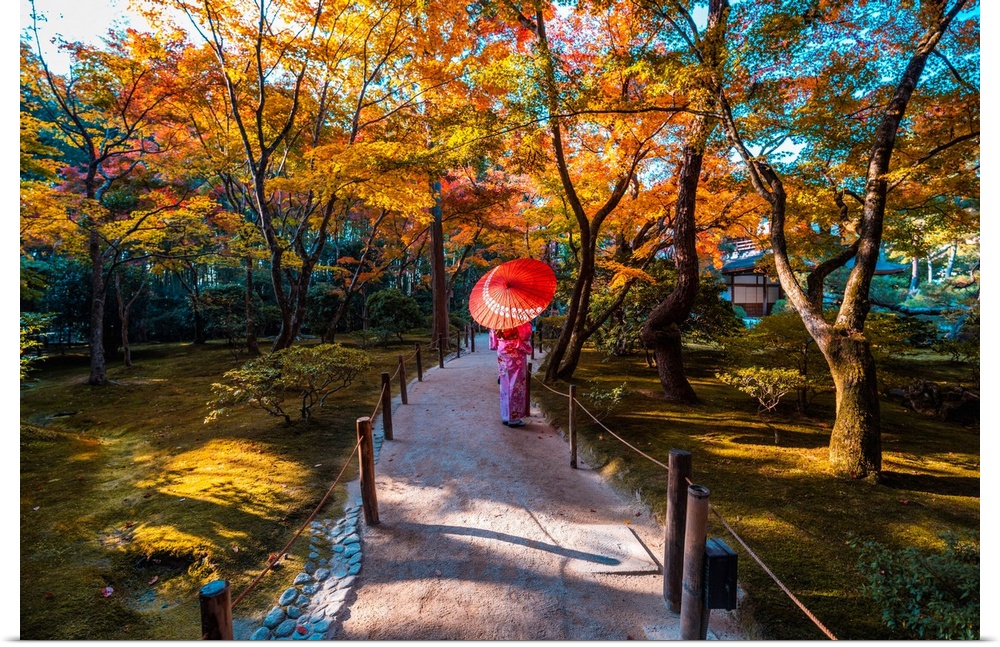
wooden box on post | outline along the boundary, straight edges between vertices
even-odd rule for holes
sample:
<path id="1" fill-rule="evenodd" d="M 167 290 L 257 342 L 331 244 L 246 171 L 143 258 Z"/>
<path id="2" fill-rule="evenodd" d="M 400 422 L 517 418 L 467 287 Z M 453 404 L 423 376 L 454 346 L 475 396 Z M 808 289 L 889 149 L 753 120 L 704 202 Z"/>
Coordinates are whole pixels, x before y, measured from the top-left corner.
<path id="1" fill-rule="evenodd" d="M 737 605 L 737 583 L 738 555 L 724 542 L 718 538 L 713 538 L 706 541 L 705 550 L 705 565 L 704 584 L 705 606 L 709 609 L 717 609 L 734 610 Z"/>

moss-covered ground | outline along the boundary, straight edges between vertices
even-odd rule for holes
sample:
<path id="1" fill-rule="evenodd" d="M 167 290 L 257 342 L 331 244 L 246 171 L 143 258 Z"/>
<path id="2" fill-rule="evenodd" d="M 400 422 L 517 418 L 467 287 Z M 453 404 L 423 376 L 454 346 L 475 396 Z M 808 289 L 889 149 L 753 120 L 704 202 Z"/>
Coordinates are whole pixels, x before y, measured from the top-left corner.
<path id="1" fill-rule="evenodd" d="M 233 415 L 205 425 L 211 384 L 238 364 L 223 343 L 143 345 L 134 348 L 132 369 L 109 362 L 110 387 L 87 386 L 88 358 L 79 354 L 45 358 L 30 385 L 21 391 L 20 472 L 20 638 L 36 640 L 85 639 L 178 640 L 200 639 L 199 587 L 215 579 L 229 580 L 234 600 L 262 572 L 271 554 L 281 550 L 315 509 L 346 463 L 342 484 L 357 476 L 357 458 L 347 460 L 356 443 L 356 419 L 371 414 L 379 399 L 381 371 L 395 372 L 398 355 L 412 356 L 414 338 L 404 344 L 374 351 L 374 370 L 331 398 L 311 421 L 288 425 L 260 410 L 242 407 Z M 308 532 L 234 609 L 234 617 L 261 617 L 289 582 L 289 569 L 299 569 L 307 551 Z M 323 507 L 332 514 L 340 514 L 347 490 L 341 484 Z"/>
<path id="2" fill-rule="evenodd" d="M 578 398 L 608 429 L 665 465 L 673 448 L 692 452 L 693 482 L 710 488 L 710 504 L 779 579 L 838 639 L 896 639 L 909 637 L 882 625 L 879 609 L 861 594 L 857 556 L 848 543 L 852 537 L 893 546 L 938 547 L 940 532 L 980 530 L 980 429 L 936 420 L 887 401 L 882 404 L 883 479 L 879 483 L 835 477 L 828 469 L 828 446 L 834 416 L 832 395 L 818 397 L 806 418 L 795 413 L 792 403 L 764 419 L 757 415 L 757 402 L 713 377 L 721 366 L 719 353 L 708 347 L 687 347 L 684 367 L 702 404 L 686 406 L 666 402 L 656 374 L 641 356 L 611 359 L 593 350 L 586 351 L 574 376 Z M 766 639 L 825 639 L 824 634 L 735 540 L 715 515 L 709 514 L 709 537 L 720 537 L 739 554 L 739 583 L 746 590 L 754 621 L 750 634 Z M 666 505 L 667 474 L 665 469 L 625 446 L 583 413 L 577 413 L 578 438 L 590 463 L 631 494 L 638 492 L 662 521 Z M 568 400 L 535 383 L 531 394 L 555 425 L 567 429 Z M 910 375 L 944 379 L 955 369 L 944 358 L 925 356 L 910 360 Z M 622 401 L 608 410 L 609 392 L 625 383 Z M 567 383 L 549 385 L 566 394 Z M 592 391 L 605 398 L 587 399 Z"/>

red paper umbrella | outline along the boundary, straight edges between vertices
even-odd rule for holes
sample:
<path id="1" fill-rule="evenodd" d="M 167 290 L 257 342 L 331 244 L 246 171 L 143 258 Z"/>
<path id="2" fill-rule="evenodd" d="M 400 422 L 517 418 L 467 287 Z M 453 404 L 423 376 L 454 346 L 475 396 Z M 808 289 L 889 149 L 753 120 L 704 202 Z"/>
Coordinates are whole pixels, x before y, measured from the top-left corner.
<path id="1" fill-rule="evenodd" d="M 497 330 L 516 327 L 535 318 L 549 305 L 555 293 L 556 279 L 554 271 L 544 262 L 532 259 L 516 259 L 502 264 L 492 269 L 478 281 L 470 296 L 469 302 L 470 314 L 480 325 Z"/>

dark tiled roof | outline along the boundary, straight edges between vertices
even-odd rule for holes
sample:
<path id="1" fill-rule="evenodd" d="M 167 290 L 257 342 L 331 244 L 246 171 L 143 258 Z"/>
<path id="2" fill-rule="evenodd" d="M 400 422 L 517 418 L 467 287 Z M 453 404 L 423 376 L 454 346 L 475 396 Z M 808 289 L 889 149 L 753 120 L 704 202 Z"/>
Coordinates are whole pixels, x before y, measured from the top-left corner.
<path id="1" fill-rule="evenodd" d="M 726 274 L 742 272 L 752 270 L 756 264 L 758 260 L 764 256 L 763 252 L 756 254 L 745 256 L 739 258 L 727 260 L 720 269 L 721 273 Z"/>

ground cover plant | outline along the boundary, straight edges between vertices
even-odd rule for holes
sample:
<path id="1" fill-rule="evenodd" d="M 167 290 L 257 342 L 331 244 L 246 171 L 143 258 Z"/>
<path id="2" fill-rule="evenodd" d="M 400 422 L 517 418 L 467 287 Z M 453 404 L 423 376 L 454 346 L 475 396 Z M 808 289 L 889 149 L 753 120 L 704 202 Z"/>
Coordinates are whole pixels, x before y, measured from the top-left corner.
<path id="1" fill-rule="evenodd" d="M 578 393 L 620 391 L 622 396 L 615 408 L 599 416 L 603 424 L 637 448 L 666 464 L 670 449 L 690 450 L 693 456 L 693 481 L 711 489 L 710 504 L 810 611 L 839 639 L 899 639 L 920 637 L 898 623 L 891 629 L 883 620 L 883 608 L 868 595 L 861 546 L 871 542 L 896 555 L 912 550 L 930 554 L 944 552 L 943 532 L 964 536 L 979 529 L 979 427 L 942 421 L 883 399 L 883 471 L 881 481 L 843 478 L 831 473 L 827 459 L 833 411 L 832 395 L 820 394 L 811 404 L 808 418 L 796 413 L 794 401 L 782 402 L 775 411 L 762 418 L 757 400 L 720 381 L 715 374 L 724 366 L 721 352 L 710 346 L 687 346 L 685 351 L 689 377 L 701 403 L 685 406 L 664 401 L 657 376 L 641 356 L 615 357 L 588 348 L 574 377 Z M 739 553 L 739 584 L 748 594 L 748 636 L 775 640 L 826 639 L 824 635 L 752 559 L 713 514 L 709 514 L 709 537 L 720 537 Z M 623 445 L 583 413 L 577 413 L 579 439 L 588 463 L 630 494 L 638 493 L 662 522 L 666 504 L 667 471 Z M 955 365 L 944 356 L 927 353 L 899 360 L 912 375 L 944 381 L 955 378 Z M 567 400 L 541 387 L 531 392 L 555 426 L 567 429 Z M 550 385 L 566 393 L 566 382 Z"/>
<path id="2" fill-rule="evenodd" d="M 199 588 L 211 579 L 228 579 L 234 600 L 264 568 L 270 555 L 284 546 L 318 504 L 346 462 L 345 483 L 356 476 L 357 458 L 347 461 L 356 441 L 355 419 L 370 415 L 378 399 L 381 371 L 394 372 L 399 353 L 411 354 L 415 339 L 407 338 L 404 345 L 372 350 L 372 367 L 313 411 L 312 418 L 289 425 L 259 409 L 234 407 L 228 417 L 206 425 L 211 384 L 238 365 L 224 343 L 136 345 L 131 370 L 109 365 L 110 387 L 88 387 L 85 355 L 50 356 L 37 363 L 32 382 L 21 394 L 20 469 L 21 638 L 37 640 L 89 639 L 194 640 L 200 638 Z M 290 569 L 300 568 L 309 542 L 301 540 L 234 610 L 234 618 L 261 618 L 287 584 Z M 340 484 L 324 508 L 335 517 L 345 501 L 345 488 Z M 340 340 L 346 346 L 353 344 L 349 335 Z"/>

